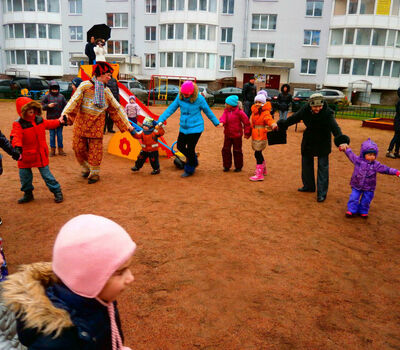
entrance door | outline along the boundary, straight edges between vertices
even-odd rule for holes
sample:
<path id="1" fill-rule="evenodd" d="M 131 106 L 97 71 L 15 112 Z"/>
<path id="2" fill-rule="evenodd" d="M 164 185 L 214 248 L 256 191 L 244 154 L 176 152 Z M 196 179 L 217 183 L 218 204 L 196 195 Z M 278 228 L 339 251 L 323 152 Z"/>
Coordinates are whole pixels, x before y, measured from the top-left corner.
<path id="1" fill-rule="evenodd" d="M 243 85 L 249 82 L 250 78 L 255 75 L 252 73 L 244 73 L 243 76 Z"/>
<path id="2" fill-rule="evenodd" d="M 279 90 L 280 80 L 280 75 L 271 75 L 267 74 L 266 77 L 265 88 L 275 89 Z"/>

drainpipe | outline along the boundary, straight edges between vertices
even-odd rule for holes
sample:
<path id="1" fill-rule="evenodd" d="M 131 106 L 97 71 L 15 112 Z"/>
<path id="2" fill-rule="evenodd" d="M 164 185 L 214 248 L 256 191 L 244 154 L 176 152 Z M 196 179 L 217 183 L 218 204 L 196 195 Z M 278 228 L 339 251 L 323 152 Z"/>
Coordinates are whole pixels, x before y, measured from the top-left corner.
<path id="1" fill-rule="evenodd" d="M 131 3 L 131 35 L 130 54 L 130 68 L 131 72 L 133 72 L 133 68 L 132 59 L 134 52 L 135 46 L 134 42 L 135 44 L 135 0 L 132 0 Z"/>
<path id="2" fill-rule="evenodd" d="M 246 0 L 245 5 L 244 25 L 244 27 L 243 43 L 242 52 L 242 57 L 245 58 L 246 58 L 247 39 L 248 27 L 248 18 L 249 4 L 249 0 Z"/>
<path id="3" fill-rule="evenodd" d="M 232 77 L 234 77 L 234 68 L 235 52 L 235 45 L 236 44 L 232 43 L 232 60 L 231 65 Z"/>

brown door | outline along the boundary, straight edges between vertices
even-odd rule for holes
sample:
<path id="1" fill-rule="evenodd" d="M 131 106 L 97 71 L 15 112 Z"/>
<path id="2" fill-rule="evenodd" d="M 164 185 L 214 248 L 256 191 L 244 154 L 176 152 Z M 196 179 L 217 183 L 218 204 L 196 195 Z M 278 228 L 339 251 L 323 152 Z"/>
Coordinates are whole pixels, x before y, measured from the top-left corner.
<path id="1" fill-rule="evenodd" d="M 254 73 L 244 73 L 243 76 L 243 85 L 247 83 L 248 81 L 249 83 L 250 77 L 254 76 Z"/>
<path id="2" fill-rule="evenodd" d="M 265 87 L 268 88 L 274 89 L 278 89 L 279 91 L 280 79 L 280 75 L 268 75 L 267 73 L 266 78 Z"/>

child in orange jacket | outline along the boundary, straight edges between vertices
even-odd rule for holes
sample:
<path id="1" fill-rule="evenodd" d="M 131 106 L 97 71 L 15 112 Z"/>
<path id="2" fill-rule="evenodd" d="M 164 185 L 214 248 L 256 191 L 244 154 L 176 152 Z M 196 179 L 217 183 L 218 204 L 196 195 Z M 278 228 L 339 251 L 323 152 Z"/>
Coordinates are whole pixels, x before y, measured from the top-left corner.
<path id="1" fill-rule="evenodd" d="M 160 173 L 159 156 L 158 150 L 159 146 L 158 142 L 158 138 L 164 135 L 165 131 L 162 127 L 155 129 L 154 125 L 154 121 L 151 117 L 146 117 L 143 122 L 143 130 L 138 132 L 134 130 L 132 134 L 134 138 L 138 139 L 142 147 L 142 149 L 135 163 L 135 166 L 130 169 L 135 172 L 140 170 L 143 166 L 147 158 L 150 158 L 150 163 L 153 169 L 150 175 L 156 175 Z"/>
<path id="2" fill-rule="evenodd" d="M 250 119 L 250 123 L 252 130 L 252 146 L 257 163 L 255 175 L 249 178 L 252 181 L 260 181 L 264 180 L 264 175 L 266 175 L 266 167 L 264 158 L 262 152 L 266 147 L 267 143 L 267 127 L 272 127 L 272 129 L 276 129 L 277 125 L 271 115 L 272 105 L 267 99 L 268 96 L 266 91 L 260 91 L 255 98 L 253 106 L 251 108 L 252 114 Z"/>

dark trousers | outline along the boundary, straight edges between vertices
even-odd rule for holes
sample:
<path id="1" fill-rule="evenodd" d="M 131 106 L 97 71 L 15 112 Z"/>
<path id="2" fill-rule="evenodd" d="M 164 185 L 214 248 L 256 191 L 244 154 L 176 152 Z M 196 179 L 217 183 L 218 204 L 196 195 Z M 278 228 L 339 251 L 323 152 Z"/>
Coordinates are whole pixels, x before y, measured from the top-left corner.
<path id="1" fill-rule="evenodd" d="M 111 132 L 113 129 L 114 122 L 113 121 L 109 115 L 109 113 L 106 113 L 106 117 L 105 122 L 104 131 L 105 133 L 107 129 L 108 132 Z"/>
<path id="2" fill-rule="evenodd" d="M 329 155 L 324 156 L 319 156 L 318 159 L 317 182 L 317 192 L 318 196 L 326 196 L 327 194 L 329 182 Z M 315 191 L 314 161 L 314 156 L 302 155 L 302 176 L 303 186 L 307 189 L 311 191 Z"/>
<path id="3" fill-rule="evenodd" d="M 149 152 L 143 151 L 141 151 L 135 163 L 135 166 L 139 169 L 141 169 L 143 166 L 147 158 L 151 159 L 150 160 L 150 163 L 153 169 L 153 170 L 157 170 L 160 168 L 159 161 L 159 155 L 158 151 Z"/>
<path id="4" fill-rule="evenodd" d="M 229 169 L 232 165 L 232 153 L 231 149 L 233 146 L 233 153 L 234 165 L 236 169 L 241 169 L 243 166 L 242 140 L 242 137 L 236 138 L 231 138 L 225 135 L 222 151 L 223 167 Z"/>
<path id="5" fill-rule="evenodd" d="M 256 151 L 255 150 L 254 155 L 256 159 L 257 165 L 263 164 L 264 160 L 264 158 L 262 152 L 263 151 Z"/>
<path id="6" fill-rule="evenodd" d="M 395 131 L 395 133 L 390 143 L 388 150 L 390 153 L 395 147 L 395 153 L 398 154 L 400 149 L 400 131 Z"/>
<path id="7" fill-rule="evenodd" d="M 244 111 L 245 113 L 248 117 L 249 118 L 251 117 L 252 111 L 251 113 L 251 108 L 253 104 L 253 102 L 249 101 L 244 101 L 243 104 Z"/>
<path id="8" fill-rule="evenodd" d="M 186 158 L 186 164 L 190 166 L 191 167 L 197 167 L 198 163 L 197 158 L 195 151 L 195 148 L 202 133 L 185 134 L 181 132 L 180 132 L 178 137 L 177 144 L 177 148 L 180 152 L 184 154 Z"/>

